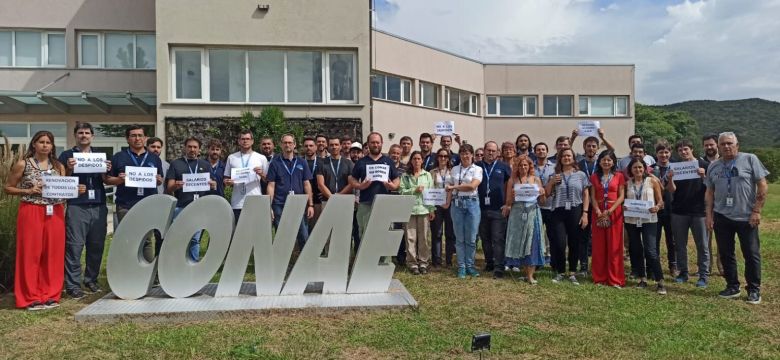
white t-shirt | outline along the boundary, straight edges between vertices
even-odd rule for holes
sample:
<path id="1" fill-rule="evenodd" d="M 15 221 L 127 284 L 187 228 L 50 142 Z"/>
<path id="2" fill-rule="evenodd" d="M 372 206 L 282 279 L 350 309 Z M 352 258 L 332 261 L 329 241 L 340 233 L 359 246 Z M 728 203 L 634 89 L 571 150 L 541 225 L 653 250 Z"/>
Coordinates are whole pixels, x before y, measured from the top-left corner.
<path id="1" fill-rule="evenodd" d="M 231 169 L 236 168 L 248 168 L 252 169 L 258 166 L 262 168 L 264 174 L 268 173 L 269 164 L 265 156 L 259 153 L 253 151 L 249 154 L 244 154 L 237 152 L 229 155 L 226 162 L 224 176 L 229 178 L 231 175 Z M 245 197 L 248 195 L 262 195 L 259 176 L 255 176 L 254 181 L 244 184 L 234 184 L 231 199 L 231 205 L 233 209 L 242 209 L 244 204 Z"/>
<path id="2" fill-rule="evenodd" d="M 459 185 L 471 183 L 474 179 L 478 179 L 481 183 L 483 177 L 482 168 L 473 164 L 468 167 L 464 168 L 460 165 L 453 167 L 451 171 L 451 176 L 446 179 L 449 185 Z M 469 192 L 457 191 L 452 192 L 454 196 L 478 196 L 478 191 L 476 187 L 473 191 Z"/>

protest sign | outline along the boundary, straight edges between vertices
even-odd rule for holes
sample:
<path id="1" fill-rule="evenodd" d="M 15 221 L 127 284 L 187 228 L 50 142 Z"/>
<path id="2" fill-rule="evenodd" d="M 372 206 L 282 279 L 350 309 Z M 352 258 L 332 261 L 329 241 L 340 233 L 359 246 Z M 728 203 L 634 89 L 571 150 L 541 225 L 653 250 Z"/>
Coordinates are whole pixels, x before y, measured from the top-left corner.
<path id="1" fill-rule="evenodd" d="M 373 181 L 378 181 L 385 182 L 389 181 L 389 175 L 390 169 L 388 165 L 384 164 L 370 164 L 366 166 L 366 179 Z"/>
<path id="2" fill-rule="evenodd" d="M 673 171 L 673 181 L 683 180 L 694 179 L 700 178 L 699 173 L 698 175 L 699 164 L 697 160 L 692 160 L 692 161 L 672 163 L 669 164 L 670 169 Z"/>
<path id="3" fill-rule="evenodd" d="M 157 188 L 157 183 L 156 179 L 157 171 L 157 167 L 141 167 L 127 166 L 125 169 L 125 187 L 146 188 Z"/>
<path id="4" fill-rule="evenodd" d="M 579 121 L 578 124 L 578 135 L 584 138 L 593 136 L 594 137 L 599 137 L 598 131 L 600 127 L 600 121 Z"/>
<path id="5" fill-rule="evenodd" d="M 649 209 L 654 206 L 654 201 L 646 201 L 630 199 L 625 199 L 624 204 L 624 217 L 638 218 L 643 219 L 651 219 L 651 214 Z"/>
<path id="6" fill-rule="evenodd" d="M 514 187 L 515 196 L 514 197 L 515 201 L 522 202 L 529 202 L 536 201 L 540 193 L 539 188 L 537 184 L 515 184 Z"/>
<path id="7" fill-rule="evenodd" d="M 82 173 L 107 173 L 106 153 L 73 153 L 73 158 L 75 159 L 76 163 L 72 172 L 77 174 Z"/>
<path id="8" fill-rule="evenodd" d="M 182 190 L 184 192 L 199 192 L 208 191 L 211 189 L 209 184 L 210 178 L 210 173 L 202 173 L 190 174 L 184 173 L 186 174 L 182 174 L 182 179 L 184 183 Z"/>
<path id="9" fill-rule="evenodd" d="M 446 200 L 446 190 L 440 188 L 436 189 L 423 189 L 423 204 L 429 206 L 441 206 L 445 204 Z"/>
<path id="10" fill-rule="evenodd" d="M 442 121 L 440 122 L 436 122 L 435 125 L 434 132 L 436 135 L 445 136 L 450 136 L 454 134 L 455 130 L 455 128 L 454 121 Z"/>
<path id="11" fill-rule="evenodd" d="M 247 167 L 248 168 L 231 168 L 231 178 L 235 184 L 243 184 L 252 182 L 256 178 L 252 176 L 255 174 L 252 169 Z"/>
<path id="12" fill-rule="evenodd" d="M 46 198 L 61 199 L 69 199 L 78 197 L 78 177 L 58 176 L 42 176 L 41 178 L 43 183 L 42 192 L 42 197 Z"/>

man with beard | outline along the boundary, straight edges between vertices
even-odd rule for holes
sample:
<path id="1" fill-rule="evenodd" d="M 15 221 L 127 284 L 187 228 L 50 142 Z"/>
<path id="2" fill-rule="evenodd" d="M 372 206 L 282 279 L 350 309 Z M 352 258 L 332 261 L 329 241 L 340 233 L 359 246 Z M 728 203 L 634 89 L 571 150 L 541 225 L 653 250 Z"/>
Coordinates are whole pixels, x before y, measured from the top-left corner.
<path id="1" fill-rule="evenodd" d="M 352 137 L 349 135 L 343 135 L 340 142 L 341 148 L 342 156 L 345 157 L 349 158 L 350 156 L 351 147 L 352 143 Z"/>
<path id="2" fill-rule="evenodd" d="M 554 163 L 556 163 L 557 153 L 564 149 L 567 149 L 571 147 L 570 144 L 570 138 L 567 136 L 560 136 L 556 139 L 555 146 L 556 150 L 555 153 L 547 158 L 547 161 Z"/>
<path id="3" fill-rule="evenodd" d="M 598 131 L 599 135 L 597 139 L 596 137 L 597 143 L 595 143 L 600 146 L 599 142 L 603 143 L 607 150 L 614 150 L 614 146 L 605 136 L 605 132 L 603 128 L 599 128 Z M 587 157 L 587 149 L 585 149 L 586 144 L 589 142 L 590 136 L 583 141 L 583 147 L 585 152 L 581 155 L 577 153 L 577 160 L 581 161 L 583 157 Z M 569 140 L 570 144 L 574 144 L 576 139 L 579 134 L 579 129 L 574 129 L 571 136 Z M 597 158 L 599 153 L 598 151 L 598 145 L 593 156 L 593 159 Z"/>
<path id="4" fill-rule="evenodd" d="M 308 228 L 312 230 L 322 211 L 322 200 L 320 191 L 317 185 L 316 175 L 319 168 L 321 168 L 322 162 L 322 158 L 318 156 L 317 150 L 319 146 L 315 140 L 311 138 L 305 138 L 303 143 L 305 160 L 312 174 L 312 178 L 310 181 L 310 185 L 312 189 L 312 193 L 314 208 L 314 216 L 308 220 Z"/>
<path id="5" fill-rule="evenodd" d="M 314 207 L 311 184 L 312 175 L 306 160 L 295 155 L 296 144 L 293 135 L 287 133 L 281 137 L 282 153 L 274 157 L 270 163 L 267 177 L 268 185 L 268 195 L 272 198 L 273 226 L 278 227 L 288 195 L 299 194 L 305 194 L 308 199 L 305 215 L 300 224 L 297 239 L 299 249 L 302 250 L 308 238 L 308 228 L 306 220 L 314 217 Z M 312 152 L 316 149 L 312 140 Z"/>
<path id="6" fill-rule="evenodd" d="M 261 182 L 268 170 L 269 164 L 265 156 L 252 150 L 253 140 L 253 133 L 248 130 L 244 130 L 239 133 L 238 140 L 239 151 L 228 156 L 223 174 L 224 178 L 223 182 L 227 186 L 232 186 L 233 189 L 230 202 L 234 213 L 234 218 L 237 223 L 241 213 L 247 195 L 261 195 L 266 193 L 261 187 Z M 250 181 L 243 183 L 236 183 L 231 177 L 232 169 L 248 169 L 252 170 L 253 174 Z"/>
<path id="7" fill-rule="evenodd" d="M 224 196 L 224 177 L 225 163 L 221 160 L 223 147 L 221 141 L 213 138 L 208 144 L 208 158 L 211 168 L 211 178 L 216 181 L 216 189 L 210 192 L 210 194 Z"/>
<path id="8" fill-rule="evenodd" d="M 369 218 L 374 198 L 378 195 L 383 194 L 388 194 L 392 191 L 397 190 L 399 186 L 399 175 L 394 163 L 389 157 L 382 154 L 382 149 L 383 139 L 381 134 L 376 132 L 371 132 L 367 139 L 369 154 L 356 162 L 350 177 L 350 182 L 354 189 L 360 190 L 359 202 L 357 214 L 357 218 L 361 236 L 364 234 Z M 371 167 L 387 167 L 383 169 L 388 173 L 388 180 L 384 182 L 380 181 L 373 181 L 369 178 L 367 169 L 370 165 L 374 165 Z"/>
<path id="9" fill-rule="evenodd" d="M 507 220 L 502 214 L 501 209 L 505 202 L 506 185 L 511 175 L 510 165 L 497 160 L 498 152 L 498 144 L 493 141 L 488 141 L 484 146 L 484 160 L 475 164 L 482 168 L 483 178 L 478 187 L 479 200 L 481 211 L 481 218 L 479 226 L 479 236 L 481 240 L 486 263 L 485 272 L 494 271 L 494 278 L 504 278 L 504 257 Z"/>
<path id="10" fill-rule="evenodd" d="M 270 163 L 274 155 L 274 151 L 275 147 L 273 139 L 267 136 L 261 139 L 260 144 L 260 152 L 266 159 Z"/>
<path id="11" fill-rule="evenodd" d="M 435 157 L 432 153 L 433 139 L 432 135 L 428 133 L 422 133 L 419 138 L 419 143 L 421 154 L 423 158 L 423 169 L 429 171 L 436 166 L 436 161 Z"/>
<path id="12" fill-rule="evenodd" d="M 358 206 L 360 198 L 360 190 L 353 187 L 349 178 L 351 175 L 355 165 L 363 156 L 362 145 L 358 142 L 350 142 L 350 147 L 348 151 L 349 158 L 353 165 L 347 180 L 350 188 L 355 197 L 355 203 L 353 211 L 353 222 L 352 235 L 355 253 L 356 253 L 360 245 L 361 237 L 360 229 L 358 224 L 357 215 Z"/>
<path id="13" fill-rule="evenodd" d="M 629 136 L 628 143 L 631 150 L 633 153 L 634 145 L 639 144 L 643 144 L 643 140 L 641 135 L 636 134 Z M 620 159 L 619 160 L 617 168 L 619 170 L 625 170 L 629 163 L 632 159 L 634 157 L 632 153 L 628 153 L 630 154 Z M 655 163 L 655 159 L 651 156 L 646 154 L 642 157 L 647 166 L 651 166 Z"/>
<path id="14" fill-rule="evenodd" d="M 699 159 L 706 161 L 708 165 L 714 162 L 720 158 L 718 150 L 718 135 L 707 135 L 702 138 L 702 145 L 706 155 Z M 710 253 L 711 258 L 710 263 L 710 267 L 714 262 L 717 266 L 719 275 L 723 275 L 723 268 L 717 248 L 713 246 L 713 234 L 712 230 L 708 230 L 708 234 Z"/>
<path id="15" fill-rule="evenodd" d="M 456 166 L 460 164 L 460 158 L 458 154 L 451 149 L 452 144 L 453 140 L 452 141 L 452 136 L 447 135 L 443 135 L 440 139 L 440 144 L 441 148 L 445 149 L 450 152 L 450 162 L 452 167 Z M 455 134 L 455 140 L 460 147 L 461 142 L 459 134 Z"/>
<path id="16" fill-rule="evenodd" d="M 516 139 L 515 146 L 516 154 L 517 156 L 524 155 L 528 156 L 534 162 L 536 159 L 535 155 L 531 149 L 532 145 L 530 138 L 527 134 L 520 134 Z"/>
<path id="17" fill-rule="evenodd" d="M 317 148 L 317 157 L 322 158 L 328 157 L 329 155 L 327 147 L 328 145 L 328 139 L 325 135 L 321 134 L 317 134 L 319 135 L 316 135 L 315 140 Z"/>

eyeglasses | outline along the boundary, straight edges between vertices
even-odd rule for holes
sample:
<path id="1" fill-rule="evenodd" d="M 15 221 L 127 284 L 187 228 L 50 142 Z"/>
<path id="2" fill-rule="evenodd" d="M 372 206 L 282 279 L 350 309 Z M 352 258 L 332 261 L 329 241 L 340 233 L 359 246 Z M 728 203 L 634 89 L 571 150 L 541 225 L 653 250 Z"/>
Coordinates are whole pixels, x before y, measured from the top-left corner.
<path id="1" fill-rule="evenodd" d="M 449 158 L 449 156 L 447 155 L 438 155 L 438 158 Z"/>

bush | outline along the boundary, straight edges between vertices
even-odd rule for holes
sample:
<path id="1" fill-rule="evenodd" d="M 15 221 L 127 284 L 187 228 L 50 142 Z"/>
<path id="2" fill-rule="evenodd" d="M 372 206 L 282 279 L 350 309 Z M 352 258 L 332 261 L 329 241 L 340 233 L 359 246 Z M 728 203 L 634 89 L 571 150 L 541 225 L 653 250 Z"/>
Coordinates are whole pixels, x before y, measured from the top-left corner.
<path id="1" fill-rule="evenodd" d="M 10 291 L 13 284 L 16 235 L 16 222 L 18 210 L 19 197 L 6 195 L 5 192 L 0 192 L 0 294 L 6 291 Z M 20 154 L 16 154 L 11 151 L 7 138 L 4 135 L 5 142 L 0 160 L 0 180 L 4 186 L 12 166 L 19 158 Z"/>
<path id="2" fill-rule="evenodd" d="M 750 152 L 756 154 L 767 169 L 770 173 L 767 177 L 767 181 L 771 183 L 777 182 L 780 178 L 780 149 L 776 148 L 770 148 L 766 147 L 764 148 L 744 149 L 740 149 L 741 151 Z"/>

